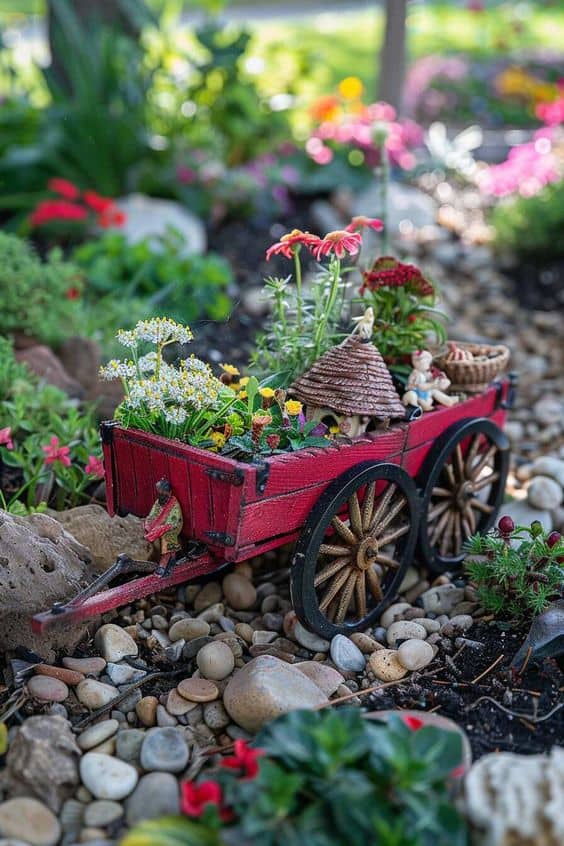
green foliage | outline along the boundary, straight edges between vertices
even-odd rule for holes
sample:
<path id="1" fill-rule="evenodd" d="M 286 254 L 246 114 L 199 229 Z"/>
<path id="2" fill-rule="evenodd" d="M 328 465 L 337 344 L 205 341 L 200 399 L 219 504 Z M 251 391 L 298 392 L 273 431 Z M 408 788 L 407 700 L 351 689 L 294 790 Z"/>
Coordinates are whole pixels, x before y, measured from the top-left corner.
<path id="1" fill-rule="evenodd" d="M 207 806 L 199 822 L 183 819 L 162 821 L 162 828 L 156 823 L 143 823 L 130 833 L 122 846 L 191 846 L 197 842 L 208 844 L 247 844 L 251 846 L 336 846 L 365 846 L 372 843 L 382 846 L 467 846 L 468 836 L 466 824 L 451 801 L 448 788 L 449 775 L 462 761 L 462 743 L 458 734 L 429 726 L 412 731 L 398 716 L 385 723 L 364 720 L 357 709 L 343 709 L 338 711 L 297 711 L 284 716 L 267 725 L 255 739 L 256 748 L 262 750 L 257 774 L 238 778 L 236 770 L 221 768 L 216 772 L 221 791 L 221 807 L 232 811 L 232 819 L 222 822 L 216 806 Z M 201 842 L 196 839 L 196 830 L 201 830 Z"/>
<path id="2" fill-rule="evenodd" d="M 209 253 L 203 256 L 186 254 L 184 241 L 177 231 L 170 231 L 164 236 L 143 239 L 130 246 L 124 235 L 116 232 L 106 233 L 98 239 L 84 243 L 73 251 L 72 260 L 82 270 L 87 282 L 87 296 L 93 300 L 102 295 L 130 299 L 143 299 L 145 318 L 165 311 L 174 319 L 182 322 L 193 321 L 205 317 L 220 321 L 229 315 L 232 304 L 225 291 L 233 279 L 229 264 L 217 254 Z"/>
<path id="3" fill-rule="evenodd" d="M 561 538 L 552 544 L 553 539 L 534 523 L 532 527 L 517 527 L 510 533 L 504 534 L 497 529 L 484 536 L 476 535 L 469 539 L 466 547 L 468 555 L 464 566 L 469 578 L 476 583 L 480 602 L 489 611 L 503 618 L 510 618 L 520 622 L 529 620 L 533 616 L 542 612 L 554 598 L 561 597 L 564 589 L 564 542 Z"/>
<path id="4" fill-rule="evenodd" d="M 0 758 L 7 752 L 8 746 L 8 731 L 7 727 L 5 723 L 0 721 Z"/>
<path id="5" fill-rule="evenodd" d="M 530 258 L 536 261 L 564 257 L 564 244 L 561 236 L 564 228 L 564 179 L 546 186 L 533 197 L 517 197 L 497 205 L 491 214 L 491 222 L 495 230 L 495 245 L 499 250 L 515 252 L 519 257 Z"/>
<path id="6" fill-rule="evenodd" d="M 0 232 L 0 286 L 2 290 L 2 327 L 4 332 L 10 333 L 18 331 L 35 337 L 47 343 L 56 343 L 79 330 L 80 305 L 69 296 L 69 292 L 80 292 L 81 284 L 79 273 L 73 264 L 63 261 L 60 250 L 52 250 L 43 262 L 28 243 L 16 236 Z"/>
<path id="7" fill-rule="evenodd" d="M 0 337 L 0 430 L 8 433 L 7 443 L 0 444 L 0 507 L 15 513 L 42 510 L 48 505 L 61 510 L 90 500 L 89 491 L 98 484 L 100 478 L 85 472 L 90 456 L 100 457 L 99 437 L 91 410 L 81 410 L 61 391 L 53 386 L 39 383 L 27 367 L 16 362 L 10 341 Z M 45 448 L 55 436 L 61 446 L 68 446 L 71 466 L 67 467 L 61 463 L 45 464 Z"/>

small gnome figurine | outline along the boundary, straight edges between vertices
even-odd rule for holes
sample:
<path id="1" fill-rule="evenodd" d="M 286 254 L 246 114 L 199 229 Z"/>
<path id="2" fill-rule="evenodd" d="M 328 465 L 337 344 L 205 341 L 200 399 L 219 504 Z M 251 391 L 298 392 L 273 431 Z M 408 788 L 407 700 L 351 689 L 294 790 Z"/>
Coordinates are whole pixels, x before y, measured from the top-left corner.
<path id="1" fill-rule="evenodd" d="M 434 375 L 431 368 L 433 357 L 429 351 L 420 350 L 414 352 L 411 357 L 413 368 L 409 376 L 406 387 L 407 389 L 402 398 L 402 402 L 407 406 L 418 406 L 424 411 L 432 410 L 434 403 L 446 406 L 454 406 L 458 401 L 458 397 L 450 396 L 445 393 L 450 384 L 448 377 L 442 371 L 438 376 Z"/>
<path id="2" fill-rule="evenodd" d="M 179 537 L 183 527 L 183 518 L 182 511 L 177 499 L 173 495 L 171 485 L 167 478 L 162 478 L 156 483 L 157 498 L 144 522 L 144 537 L 150 544 L 160 540 L 160 555 L 159 566 L 155 572 L 159 575 L 164 576 L 169 575 L 177 559 L 177 554 L 181 549 Z"/>

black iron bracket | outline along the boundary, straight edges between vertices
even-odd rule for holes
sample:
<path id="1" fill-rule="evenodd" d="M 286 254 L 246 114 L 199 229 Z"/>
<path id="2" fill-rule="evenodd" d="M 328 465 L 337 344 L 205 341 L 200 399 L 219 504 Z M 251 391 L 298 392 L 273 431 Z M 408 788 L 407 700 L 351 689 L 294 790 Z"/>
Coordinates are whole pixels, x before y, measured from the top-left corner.
<path id="1" fill-rule="evenodd" d="M 226 482 L 236 487 L 241 486 L 244 482 L 244 473 L 240 468 L 236 468 L 234 472 L 230 473 L 214 468 L 207 468 L 205 474 L 214 479 Z"/>
<path id="2" fill-rule="evenodd" d="M 259 459 L 254 461 L 256 468 L 256 490 L 257 494 L 263 494 L 267 484 L 270 472 L 270 465 L 267 463 Z"/>
<path id="3" fill-rule="evenodd" d="M 208 531 L 204 533 L 209 537 L 211 541 L 217 545 L 226 546 L 235 546 L 235 539 L 230 535 L 222 532 L 216 531 Z"/>
<path id="4" fill-rule="evenodd" d="M 100 425 L 100 432 L 101 440 L 103 444 L 110 444 L 113 442 L 113 438 L 114 434 L 113 431 L 116 427 L 120 425 L 119 421 L 113 420 L 103 421 Z"/>

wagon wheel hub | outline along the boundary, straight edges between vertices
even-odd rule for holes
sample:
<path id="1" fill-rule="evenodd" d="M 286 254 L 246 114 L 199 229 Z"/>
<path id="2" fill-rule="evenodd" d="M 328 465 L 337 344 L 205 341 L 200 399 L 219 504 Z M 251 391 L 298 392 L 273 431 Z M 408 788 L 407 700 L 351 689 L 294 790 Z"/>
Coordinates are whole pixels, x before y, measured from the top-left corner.
<path id="1" fill-rule="evenodd" d="M 370 535 L 361 541 L 357 548 L 355 562 L 357 568 L 361 571 L 367 570 L 374 564 L 379 552 L 378 539 Z"/>

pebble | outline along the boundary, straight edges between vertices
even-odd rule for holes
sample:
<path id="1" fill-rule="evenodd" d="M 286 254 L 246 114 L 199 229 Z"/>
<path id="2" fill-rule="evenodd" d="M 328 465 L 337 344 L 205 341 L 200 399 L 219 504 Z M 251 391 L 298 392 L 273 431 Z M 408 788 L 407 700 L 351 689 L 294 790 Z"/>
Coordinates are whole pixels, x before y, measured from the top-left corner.
<path id="1" fill-rule="evenodd" d="M 156 716 L 157 708 L 159 704 L 158 699 L 154 696 L 145 696 L 135 705 L 135 711 L 142 724 L 147 727 L 151 727 L 156 725 Z"/>
<path id="2" fill-rule="evenodd" d="M 535 403 L 533 410 L 535 418 L 542 424 L 547 426 L 553 423 L 560 423 L 564 413 L 564 403 L 559 399 L 555 397 L 544 397 Z"/>
<path id="3" fill-rule="evenodd" d="M 210 634 L 210 624 L 204 620 L 198 619 L 180 619 L 171 626 L 168 634 L 171 641 L 177 641 L 182 640 L 189 641 L 199 637 L 204 637 Z"/>
<path id="4" fill-rule="evenodd" d="M 166 659 L 172 663 L 177 663 L 182 656 L 184 646 L 186 642 L 184 639 L 180 639 L 165 648 L 164 652 Z"/>
<path id="5" fill-rule="evenodd" d="M 411 564 L 407 569 L 405 574 L 399 587 L 396 593 L 402 594 L 414 587 L 418 583 L 420 579 L 420 575 L 418 570 L 414 567 Z"/>
<path id="6" fill-rule="evenodd" d="M 169 713 L 163 705 L 159 704 L 157 708 L 156 716 L 157 720 L 157 725 L 161 727 L 165 727 L 174 726 L 178 724 L 176 717 Z"/>
<path id="7" fill-rule="evenodd" d="M 467 631 L 471 628 L 474 623 L 472 616 L 467 614 L 460 614 L 453 616 L 450 620 L 450 624 L 455 628 L 463 632 Z"/>
<path id="8" fill-rule="evenodd" d="M 0 804 L 0 834 L 7 838 L 19 838 L 31 846 L 55 846 L 61 835 L 61 825 L 51 810 L 35 799 L 26 797 L 19 797 L 11 799 Z"/>
<path id="9" fill-rule="evenodd" d="M 252 582 L 240 573 L 231 573 L 223 579 L 222 586 L 226 602 L 233 610 L 246 610 L 250 608 L 255 604 L 257 597 L 256 590 Z"/>
<path id="10" fill-rule="evenodd" d="M 421 580 L 412 588 L 404 594 L 406 601 L 410 603 L 414 603 L 422 593 L 429 589 L 430 585 L 429 581 L 425 580 Z"/>
<path id="11" fill-rule="evenodd" d="M 112 683 L 117 685 L 130 683 L 138 680 L 142 678 L 147 674 L 146 671 L 134 668 L 128 664 L 118 664 L 110 662 L 107 666 L 106 672 Z"/>
<path id="12" fill-rule="evenodd" d="M 116 753 L 117 757 L 126 762 L 131 763 L 138 763 L 142 744 L 145 737 L 145 732 L 140 729 L 126 729 L 118 732 L 116 736 Z"/>
<path id="13" fill-rule="evenodd" d="M 118 820 L 123 814 L 123 808 L 119 803 L 111 800 L 102 799 L 93 802 L 87 806 L 84 812 L 84 824 L 89 827 L 99 827 L 103 828 Z"/>
<path id="14" fill-rule="evenodd" d="M 434 633 L 440 631 L 441 626 L 439 622 L 435 619 L 423 618 L 419 617 L 413 619 L 412 622 L 416 623 L 424 627 L 428 634 Z"/>
<path id="15" fill-rule="evenodd" d="M 172 689 L 168 695 L 166 703 L 166 708 L 169 714 L 175 716 L 182 716 L 192 710 L 197 704 L 186 699 L 179 694 L 176 689 Z"/>
<path id="16" fill-rule="evenodd" d="M 403 613 L 412 606 L 407 602 L 400 602 L 391 605 L 381 616 L 380 621 L 381 626 L 387 629 L 397 619 L 401 619 Z"/>
<path id="17" fill-rule="evenodd" d="M 66 684 L 58 679 L 48 676 L 38 675 L 31 678 L 27 684 L 27 688 L 30 695 L 36 699 L 49 702 L 63 702 L 69 695 L 69 690 Z"/>
<path id="18" fill-rule="evenodd" d="M 126 657 L 136 657 L 138 654 L 138 646 L 131 636 L 121 627 L 117 625 L 109 623 L 102 626 L 97 630 L 94 641 L 96 647 L 100 652 L 106 661 L 116 663 Z"/>
<path id="19" fill-rule="evenodd" d="M 336 634 L 333 638 L 330 645 L 330 651 L 331 657 L 335 665 L 341 670 L 345 672 L 360 672 L 365 669 L 366 660 L 359 648 L 348 638 L 340 634 Z"/>
<path id="20" fill-rule="evenodd" d="M 190 660 L 196 657 L 197 653 L 207 644 L 212 642 L 213 638 L 209 636 L 202 636 L 189 641 L 184 645 L 182 652 L 183 659 Z"/>
<path id="21" fill-rule="evenodd" d="M 371 654 L 378 649 L 382 648 L 382 646 L 378 641 L 366 634 L 361 632 L 357 632 L 350 635 L 350 640 L 365 654 Z"/>
<path id="22" fill-rule="evenodd" d="M 203 710 L 203 718 L 206 725 L 213 731 L 221 731 L 229 724 L 230 719 L 221 701 L 215 701 L 206 703 Z"/>
<path id="23" fill-rule="evenodd" d="M 199 591 L 194 600 L 194 610 L 198 613 L 203 611 L 213 605 L 219 603 L 222 597 L 222 592 L 220 584 L 217 582 L 209 582 Z"/>
<path id="24" fill-rule="evenodd" d="M 81 780 L 95 798 L 100 799 L 121 800 L 130 794 L 136 786 L 138 779 L 138 773 L 134 767 L 118 758 L 93 752 L 88 752 L 81 759 L 79 765 Z"/>
<path id="25" fill-rule="evenodd" d="M 539 475 L 553 478 L 559 484 L 561 488 L 564 488 L 564 460 L 547 455 L 537 458 L 533 463 L 531 470 L 533 475 L 537 476 Z"/>
<path id="26" fill-rule="evenodd" d="M 98 675 L 106 668 L 106 662 L 102 657 L 95 656 L 87 658 L 75 658 L 66 656 L 62 660 L 63 665 L 68 668 L 84 674 L 85 675 Z"/>
<path id="27" fill-rule="evenodd" d="M 204 620 L 210 623 L 217 623 L 220 618 L 224 615 L 225 611 L 225 607 L 223 603 L 216 603 L 203 611 L 198 615 L 198 619 Z"/>
<path id="28" fill-rule="evenodd" d="M 449 583 L 435 586 L 426 591 L 421 595 L 420 599 L 426 612 L 432 612 L 436 614 L 449 614 L 456 605 L 464 599 L 464 589 Z"/>
<path id="29" fill-rule="evenodd" d="M 252 637 L 252 645 L 263 645 L 271 643 L 277 638 L 277 631 L 255 630 Z"/>
<path id="30" fill-rule="evenodd" d="M 530 505 L 536 508 L 550 511 L 556 508 L 561 504 L 564 494 L 562 488 L 558 482 L 548 476 L 537 475 L 531 481 L 527 490 L 527 498 Z"/>
<path id="31" fill-rule="evenodd" d="M 118 691 L 115 687 L 93 679 L 87 678 L 77 686 L 76 691 L 79 701 L 89 709 L 95 710 L 109 704 L 112 700 L 118 696 Z"/>
<path id="32" fill-rule="evenodd" d="M 143 776 L 132 794 L 127 800 L 125 808 L 127 822 L 130 827 L 144 820 L 157 818 L 162 816 L 179 815 L 179 789 L 177 780 L 173 775 L 163 772 L 152 772 Z"/>
<path id="33" fill-rule="evenodd" d="M 248 623 L 237 622 L 234 628 L 234 632 L 244 640 L 247 644 L 251 644 L 254 630 Z"/>
<path id="34" fill-rule="evenodd" d="M 119 728 L 119 722 L 115 719 L 108 719 L 91 726 L 88 728 L 77 737 L 77 744 L 82 751 L 87 751 L 99 745 L 115 735 Z"/>
<path id="35" fill-rule="evenodd" d="M 153 614 L 151 619 L 153 627 L 159 630 L 163 630 L 168 629 L 168 623 L 167 618 L 159 614 Z"/>
<path id="36" fill-rule="evenodd" d="M 386 639 L 387 631 L 386 633 L 386 628 L 382 626 L 378 626 L 373 629 L 372 634 L 375 640 L 376 640 L 381 644 L 386 644 L 387 640 Z"/>
<path id="37" fill-rule="evenodd" d="M 330 642 L 309 631 L 297 620 L 293 629 L 293 636 L 300 645 L 312 652 L 327 652 L 330 647 Z"/>
<path id="38" fill-rule="evenodd" d="M 221 680 L 227 677 L 233 670 L 235 665 L 235 661 L 233 653 L 227 644 L 221 641 L 215 641 L 203 647 L 197 654 L 197 661 L 198 667 L 202 675 L 208 679 Z"/>
<path id="39" fill-rule="evenodd" d="M 402 666 L 411 671 L 419 670 L 427 666 L 432 660 L 434 656 L 433 646 L 425 641 L 417 639 L 410 639 L 402 643 L 399 647 L 397 653 L 397 657 Z"/>
<path id="40" fill-rule="evenodd" d="M 115 751 L 115 737 L 108 738 L 109 739 L 94 747 L 89 751 L 91 751 L 103 754 L 113 755 Z"/>
<path id="41" fill-rule="evenodd" d="M 141 749 L 140 760 L 142 768 L 149 771 L 161 771 L 173 773 L 181 772 L 187 766 L 189 758 L 189 750 L 183 735 L 180 729 L 171 727 L 157 727 L 149 730 L 146 734 Z"/>
<path id="42" fill-rule="evenodd" d="M 35 673 L 60 680 L 67 685 L 74 686 L 76 685 L 85 678 L 84 674 L 67 668 L 61 668 L 46 664 L 38 664 L 35 668 Z"/>
<path id="43" fill-rule="evenodd" d="M 181 697 L 192 702 L 201 703 L 209 702 L 215 700 L 219 695 L 218 687 L 211 681 L 207 679 L 197 678 L 189 678 L 181 681 L 178 685 L 176 690 Z"/>
<path id="44" fill-rule="evenodd" d="M 328 697 L 334 694 L 340 685 L 345 683 L 345 679 L 341 673 L 326 664 L 316 661 L 304 661 L 295 664 L 296 669 L 305 674 Z"/>
<path id="45" fill-rule="evenodd" d="M 142 693 L 139 689 L 135 689 L 124 699 L 120 702 L 118 707 L 122 712 L 126 714 L 129 712 L 134 710 L 142 697 Z M 118 692 L 122 693 L 126 692 L 128 686 L 122 686 Z"/>
<path id="46" fill-rule="evenodd" d="M 369 658 L 369 666 L 376 678 L 383 681 L 395 681 L 401 679 L 407 674 L 408 670 L 400 663 L 397 651 L 389 649 L 375 651 Z"/>
<path id="47" fill-rule="evenodd" d="M 425 640 L 427 633 L 426 629 L 421 625 L 412 621 L 398 621 L 391 624 L 387 631 L 387 641 L 390 646 L 394 646 L 398 641 L 412 639 L 418 639 Z"/>

